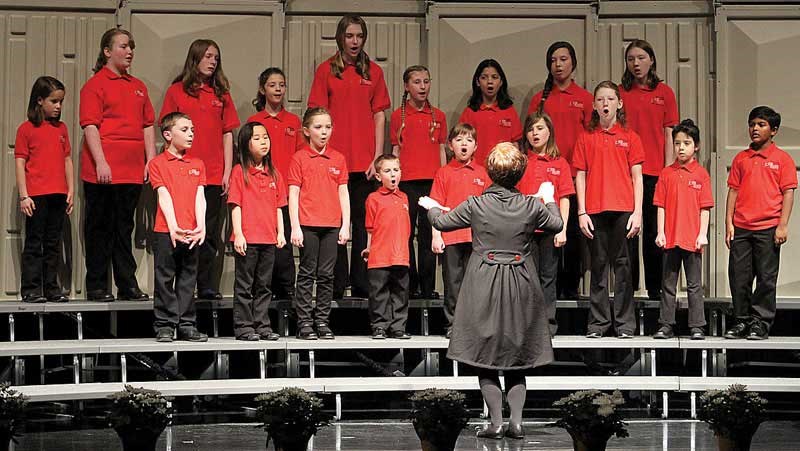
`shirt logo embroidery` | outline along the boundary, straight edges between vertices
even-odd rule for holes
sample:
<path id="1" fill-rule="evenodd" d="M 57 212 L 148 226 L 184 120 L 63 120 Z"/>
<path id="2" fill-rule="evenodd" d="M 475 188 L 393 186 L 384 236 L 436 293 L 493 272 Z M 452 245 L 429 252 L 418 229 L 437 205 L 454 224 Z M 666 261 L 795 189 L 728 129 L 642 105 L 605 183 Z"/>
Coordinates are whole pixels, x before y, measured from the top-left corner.
<path id="1" fill-rule="evenodd" d="M 665 104 L 665 100 L 664 97 L 658 96 L 656 96 L 651 99 L 651 104 L 660 105 L 664 106 L 663 105 Z"/>
<path id="2" fill-rule="evenodd" d="M 780 169 L 780 165 L 777 163 L 770 161 L 768 161 L 764 163 L 764 166 L 772 170 L 778 170 Z"/>
<path id="3" fill-rule="evenodd" d="M 64 144 L 65 142 L 66 144 L 66 138 L 62 135 L 60 136 L 59 137 L 60 143 Z"/>
<path id="4" fill-rule="evenodd" d="M 223 107 L 223 103 L 220 100 L 216 99 L 212 99 L 211 102 L 211 106 L 217 108 L 219 108 Z"/>
<path id="5" fill-rule="evenodd" d="M 141 90 L 138 89 L 134 91 L 135 95 L 140 97 L 144 97 L 144 92 Z"/>
<path id="6" fill-rule="evenodd" d="M 697 190 L 701 190 L 702 186 L 702 184 L 694 180 L 690 180 L 688 183 L 688 186 L 693 189 Z"/>
<path id="7" fill-rule="evenodd" d="M 329 167 L 329 173 L 330 173 L 337 176 L 341 174 L 341 170 L 335 167 Z"/>
<path id="8" fill-rule="evenodd" d="M 557 168 L 549 167 L 545 169 L 547 173 L 552 175 L 557 176 L 561 174 L 561 171 Z"/>
<path id="9" fill-rule="evenodd" d="M 200 170 L 196 168 L 193 168 L 188 171 L 189 175 L 196 176 L 200 176 Z"/>
<path id="10" fill-rule="evenodd" d="M 269 183 L 268 187 L 272 189 L 276 189 L 276 185 L 274 181 Z"/>
<path id="11" fill-rule="evenodd" d="M 441 127 L 441 123 L 433 121 L 431 124 L 434 129 L 440 129 Z"/>
<path id="12" fill-rule="evenodd" d="M 364 86 L 372 86 L 372 82 L 373 81 L 362 78 L 360 80 L 360 84 Z"/>
<path id="13" fill-rule="evenodd" d="M 512 120 L 506 119 L 501 119 L 500 118 L 499 123 L 500 126 L 509 128 L 512 126 L 511 121 Z"/>
<path id="14" fill-rule="evenodd" d="M 616 140 L 615 141 L 615 145 L 619 147 L 627 148 L 629 147 L 629 143 L 626 140 L 622 139 L 618 139 Z"/>
<path id="15" fill-rule="evenodd" d="M 583 109 L 584 107 L 584 103 L 577 100 L 573 100 L 569 102 L 569 107 Z"/>
<path id="16" fill-rule="evenodd" d="M 408 204 L 405 203 L 403 204 L 402 205 L 404 209 L 404 210 L 409 211 L 409 208 Z"/>
<path id="17" fill-rule="evenodd" d="M 481 186 L 485 186 L 485 181 L 480 178 L 475 178 L 473 181 L 475 185 Z"/>
<path id="18" fill-rule="evenodd" d="M 290 127 L 287 127 L 285 130 L 285 134 L 289 136 L 295 136 L 296 133 L 294 128 Z"/>

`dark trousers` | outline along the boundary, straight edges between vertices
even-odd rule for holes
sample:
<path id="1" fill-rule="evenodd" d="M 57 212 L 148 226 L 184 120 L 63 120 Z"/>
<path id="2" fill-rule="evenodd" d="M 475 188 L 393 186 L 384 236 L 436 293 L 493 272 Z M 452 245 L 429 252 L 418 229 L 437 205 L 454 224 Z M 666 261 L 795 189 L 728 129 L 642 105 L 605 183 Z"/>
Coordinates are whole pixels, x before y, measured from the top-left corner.
<path id="1" fill-rule="evenodd" d="M 297 323 L 299 326 L 314 323 L 328 323 L 330 314 L 333 290 L 334 268 L 337 256 L 338 227 L 315 227 L 301 226 L 303 234 L 303 245 L 300 249 L 300 261 L 298 270 L 295 297 L 295 305 L 297 316 Z M 315 307 L 312 303 L 314 284 L 316 278 L 316 302 Z"/>
<path id="2" fill-rule="evenodd" d="M 698 252 L 693 252 L 676 247 L 664 251 L 663 262 L 662 294 L 660 308 L 659 325 L 675 326 L 676 296 L 676 288 L 682 264 L 683 266 L 687 283 L 689 313 L 688 324 L 689 328 L 700 328 L 706 326 L 702 286 L 702 254 Z"/>
<path id="3" fill-rule="evenodd" d="M 382 328 L 387 331 L 405 331 L 408 317 L 409 279 L 409 268 L 405 266 L 392 266 L 388 267 L 367 269 L 370 287 L 369 298 L 369 314 L 372 329 Z"/>
<path id="4" fill-rule="evenodd" d="M 283 216 L 284 232 L 286 243 L 282 248 L 276 248 L 275 252 L 274 267 L 272 275 L 271 288 L 272 292 L 282 299 L 291 299 L 294 297 L 296 272 L 293 247 L 291 243 L 291 228 L 288 210 L 288 205 L 281 208 Z"/>
<path id="5" fill-rule="evenodd" d="M 657 207 L 653 205 L 656 184 L 658 180 L 658 176 L 643 175 L 643 191 L 641 235 L 643 240 L 642 247 L 642 257 L 645 275 L 645 286 L 649 296 L 657 295 L 661 288 L 662 268 L 662 250 L 654 243 L 657 236 Z M 639 237 L 628 240 L 632 273 L 633 291 L 638 290 L 640 281 L 639 270 Z"/>
<path id="6" fill-rule="evenodd" d="M 113 276 L 118 290 L 123 291 L 139 290 L 136 278 L 136 262 L 133 255 L 131 235 L 134 229 L 134 215 L 142 187 L 138 184 L 97 184 L 84 182 L 85 211 L 84 234 L 86 273 L 86 292 L 109 291 L 108 282 L 109 262 L 113 269 Z"/>
<path id="7" fill-rule="evenodd" d="M 376 189 L 377 184 L 376 180 L 368 180 L 363 172 L 350 172 L 348 186 L 352 227 L 351 245 L 351 251 L 349 263 L 349 280 L 352 296 L 368 297 L 369 285 L 367 278 L 366 264 L 361 256 L 361 251 L 367 247 L 367 234 L 365 226 L 366 211 L 365 207 L 367 196 Z M 348 259 L 346 246 L 340 246 L 337 255 L 334 285 L 334 297 L 338 299 L 342 297 L 348 282 Z"/>
<path id="8" fill-rule="evenodd" d="M 780 247 L 774 243 L 775 228 L 755 231 L 735 227 L 733 240 L 731 240 L 728 271 L 734 311 L 737 321 L 743 322 L 760 321 L 769 329 L 773 323 L 776 311 L 776 290 L 780 256 Z M 755 291 L 751 290 L 755 279 Z"/>
<path id="9" fill-rule="evenodd" d="M 197 286 L 198 292 L 207 290 L 218 291 L 220 272 L 216 269 L 220 251 L 220 236 L 222 223 L 227 211 L 222 197 L 223 187 L 219 185 L 207 185 L 204 189 L 206 204 L 206 213 L 205 217 L 206 233 L 205 241 L 200 247 L 197 278 Z"/>
<path id="10" fill-rule="evenodd" d="M 61 290 L 57 279 L 61 240 L 66 208 L 66 194 L 49 194 L 32 197 L 35 207 L 32 217 L 26 217 L 25 232 L 25 240 L 21 258 L 21 296 L 42 295 L 49 297 L 61 294 Z"/>
<path id="11" fill-rule="evenodd" d="M 556 284 L 558 264 L 558 256 L 554 241 L 554 234 L 550 233 L 536 233 L 531 248 L 531 252 L 538 275 L 541 287 L 543 291 L 551 336 L 555 335 L 557 331 L 556 310 Z"/>
<path id="12" fill-rule="evenodd" d="M 590 309 L 588 325 L 588 331 L 604 333 L 613 326 L 617 333 L 624 332 L 633 333 L 635 329 L 635 318 L 631 280 L 631 268 L 628 253 L 629 248 L 626 236 L 626 225 L 631 213 L 627 212 L 604 212 L 590 216 L 594 226 L 594 238 L 591 243 L 591 264 Z M 613 313 L 608 287 L 609 265 L 613 265 L 615 281 L 613 307 Z"/>
<path id="13" fill-rule="evenodd" d="M 425 295 L 433 294 L 435 287 L 436 255 L 431 251 L 432 229 L 427 217 L 427 211 L 418 206 L 419 198 L 430 194 L 433 180 L 413 180 L 400 183 L 399 187 L 408 197 L 411 232 L 409 239 L 410 263 L 409 272 L 410 282 L 409 289 L 411 293 L 418 292 Z M 417 250 L 415 253 L 414 245 L 415 229 L 416 231 Z"/>
<path id="14" fill-rule="evenodd" d="M 472 250 L 472 242 L 460 243 L 445 246 L 444 252 L 443 263 L 444 295 L 444 312 L 447 323 L 447 329 L 452 328 L 455 311 L 460 289 L 464 275 Z"/>
<path id="15" fill-rule="evenodd" d="M 233 312 L 234 333 L 237 338 L 254 332 L 263 335 L 272 331 L 268 313 L 268 308 L 272 297 L 271 284 L 277 247 L 273 244 L 248 244 L 244 257 L 235 252 L 235 274 Z"/>
<path id="16" fill-rule="evenodd" d="M 195 329 L 196 325 L 196 314 L 193 293 L 196 282 L 199 250 L 195 247 L 190 250 L 188 244 L 178 243 L 173 249 L 169 234 L 153 232 L 153 250 L 155 270 L 154 309 L 154 327 L 156 331 L 161 327 L 179 328 L 185 330 Z"/>
<path id="17" fill-rule="evenodd" d="M 585 238 L 580 231 L 577 214 L 577 203 L 576 199 L 573 195 L 570 199 L 570 207 L 566 230 L 567 240 L 566 244 L 557 253 L 560 258 L 556 283 L 558 298 L 563 299 L 577 299 L 579 296 L 579 283 L 584 274 L 584 268 L 583 264 L 586 245 Z"/>

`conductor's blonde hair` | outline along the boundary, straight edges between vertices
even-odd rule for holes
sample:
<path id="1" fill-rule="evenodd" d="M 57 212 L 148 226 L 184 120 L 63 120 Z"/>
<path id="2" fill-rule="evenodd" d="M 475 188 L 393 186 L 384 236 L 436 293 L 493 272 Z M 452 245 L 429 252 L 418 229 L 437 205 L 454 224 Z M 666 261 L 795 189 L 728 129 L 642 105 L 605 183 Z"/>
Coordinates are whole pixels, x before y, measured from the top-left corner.
<path id="1" fill-rule="evenodd" d="M 507 142 L 501 142 L 494 147 L 487 158 L 487 164 L 486 168 L 489 176 L 494 183 L 509 189 L 514 188 L 522 177 L 527 166 L 527 156 L 511 143 Z"/>

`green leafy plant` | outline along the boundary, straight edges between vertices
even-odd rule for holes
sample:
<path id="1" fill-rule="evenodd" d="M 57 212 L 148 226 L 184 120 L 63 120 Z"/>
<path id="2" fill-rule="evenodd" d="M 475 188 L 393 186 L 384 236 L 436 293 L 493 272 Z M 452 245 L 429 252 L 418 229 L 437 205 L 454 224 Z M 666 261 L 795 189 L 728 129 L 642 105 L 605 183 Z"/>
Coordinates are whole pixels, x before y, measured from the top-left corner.
<path id="1" fill-rule="evenodd" d="M 10 388 L 10 383 L 2 383 L 0 386 L 0 431 L 7 431 L 8 435 L 14 443 L 18 443 L 15 437 L 19 436 L 25 419 L 25 413 L 28 401 L 28 397 L 24 395 L 20 392 Z"/>
<path id="2" fill-rule="evenodd" d="M 168 404 L 167 400 L 159 391 L 140 388 L 136 388 L 126 384 L 124 390 L 107 396 L 113 402 L 107 417 L 110 427 L 114 428 L 118 433 L 126 431 L 146 431 L 160 434 L 170 423 L 170 416 L 173 410 Z"/>
<path id="3" fill-rule="evenodd" d="M 620 391 L 615 390 L 611 395 L 597 390 L 587 390 L 573 393 L 553 403 L 560 413 L 560 419 L 550 426 L 565 428 L 573 437 L 585 442 L 599 440 L 607 440 L 614 435 L 619 438 L 629 437 L 626 426 L 621 415 L 618 411 L 618 407 L 624 404 L 624 399 Z"/>
<path id="4" fill-rule="evenodd" d="M 470 415 L 465 403 L 465 397 L 462 393 L 452 390 L 432 388 L 416 392 L 409 397 L 412 403 L 411 420 L 420 439 L 427 441 L 441 449 L 446 449 L 452 446 L 463 428 L 467 425 Z"/>
<path id="5" fill-rule="evenodd" d="M 261 427 L 268 433 L 267 444 L 272 439 L 276 445 L 305 440 L 305 444 L 320 428 L 329 425 L 334 416 L 323 411 L 323 403 L 319 398 L 299 388 L 292 387 L 282 389 L 278 391 L 260 395 L 254 399 L 258 405 L 256 416 L 262 423 Z"/>
<path id="6" fill-rule="evenodd" d="M 768 402 L 757 393 L 748 391 L 746 385 L 734 384 L 723 390 L 709 390 L 701 395 L 697 415 L 700 420 L 707 423 L 716 435 L 732 439 L 751 437 L 766 418 L 765 406 Z"/>

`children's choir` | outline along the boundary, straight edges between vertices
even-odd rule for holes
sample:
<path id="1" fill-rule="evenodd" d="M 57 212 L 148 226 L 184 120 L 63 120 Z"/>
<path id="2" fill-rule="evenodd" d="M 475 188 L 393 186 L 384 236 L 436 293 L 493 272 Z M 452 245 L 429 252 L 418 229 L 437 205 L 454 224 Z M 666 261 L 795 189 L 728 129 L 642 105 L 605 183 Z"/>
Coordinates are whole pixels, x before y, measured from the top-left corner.
<path id="1" fill-rule="evenodd" d="M 154 325 L 157 341 L 208 339 L 196 326 L 194 299 L 221 299 L 216 264 L 220 256 L 222 223 L 230 210 L 231 240 L 235 253 L 234 328 L 237 340 L 278 340 L 269 322 L 268 307 L 273 296 L 294 299 L 299 339 L 334 339 L 329 310 L 349 285 L 353 296 L 367 297 L 373 339 L 410 338 L 406 328 L 409 297 L 433 298 L 437 256 L 442 255 L 446 336 L 450 338 L 466 267 L 476 257 L 470 228 L 440 231 L 432 227 L 417 201 L 427 197 L 450 210 L 493 185 L 483 163 L 496 145 L 510 142 L 528 162 L 514 190 L 533 197 L 551 183 L 562 226 L 533 232 L 530 249 L 546 308 L 541 309 L 552 337 L 556 332 L 556 298 L 577 298 L 585 247 L 591 259 L 590 312 L 586 337 L 632 337 L 635 329 L 633 293 L 638 285 L 638 235 L 642 233 L 646 288 L 650 298 L 662 300 L 656 339 L 675 336 L 676 283 L 683 265 L 689 292 L 689 336 L 704 339 L 702 260 L 713 201 L 710 176 L 697 160 L 701 131 L 691 119 L 680 121 L 674 92 L 656 74 L 656 54 L 648 42 L 636 39 L 627 46 L 621 86 L 604 80 L 590 93 L 572 80 L 578 64 L 572 44 L 555 41 L 545 53 L 548 76 L 543 90 L 535 94 L 523 122 L 516 114 L 501 64 L 490 58 L 479 63 L 471 80 L 472 94 L 456 125 L 448 129 L 444 113 L 428 101 L 432 77 L 426 66 L 412 65 L 403 73 L 404 95 L 389 119 L 391 154 L 384 154 L 384 128 L 390 101 L 382 69 L 364 51 L 368 26 L 359 15 L 345 15 L 336 30 L 337 53 L 316 68 L 303 121 L 283 107 L 287 79 L 280 68 L 270 67 L 259 75 L 253 114 L 233 138 L 239 123 L 217 42 L 201 38 L 191 43 L 183 69 L 166 92 L 158 121 L 165 148 L 156 156 L 155 116 L 145 83 L 129 74 L 135 43 L 130 32 L 116 27 L 103 34 L 94 74 L 80 91 L 80 124 L 83 130 L 80 170 L 85 206 L 86 297 L 93 301 L 148 300 L 137 283 L 131 244 L 134 212 L 145 182 L 153 186 L 158 204 L 152 244 L 155 263 Z M 736 321 L 726 338 L 767 339 L 776 311 L 776 289 L 781 245 L 786 242 L 797 177 L 794 160 L 774 143 L 782 118 L 770 107 L 753 108 L 747 120 L 751 145 L 734 158 L 728 180 L 724 241 L 730 250 L 729 277 Z M 59 116 L 66 91 L 61 81 L 45 76 L 34 81 L 26 118 L 17 130 L 15 153 L 19 207 L 26 219 L 20 294 L 24 302 L 67 302 L 56 278 L 64 218 L 71 213 L 75 191 L 69 135 Z M 609 294 L 609 267 L 615 272 L 613 301 Z M 299 247 L 300 263 L 295 277 L 293 247 Z M 117 288 L 116 297 L 108 286 L 112 276 Z"/>

